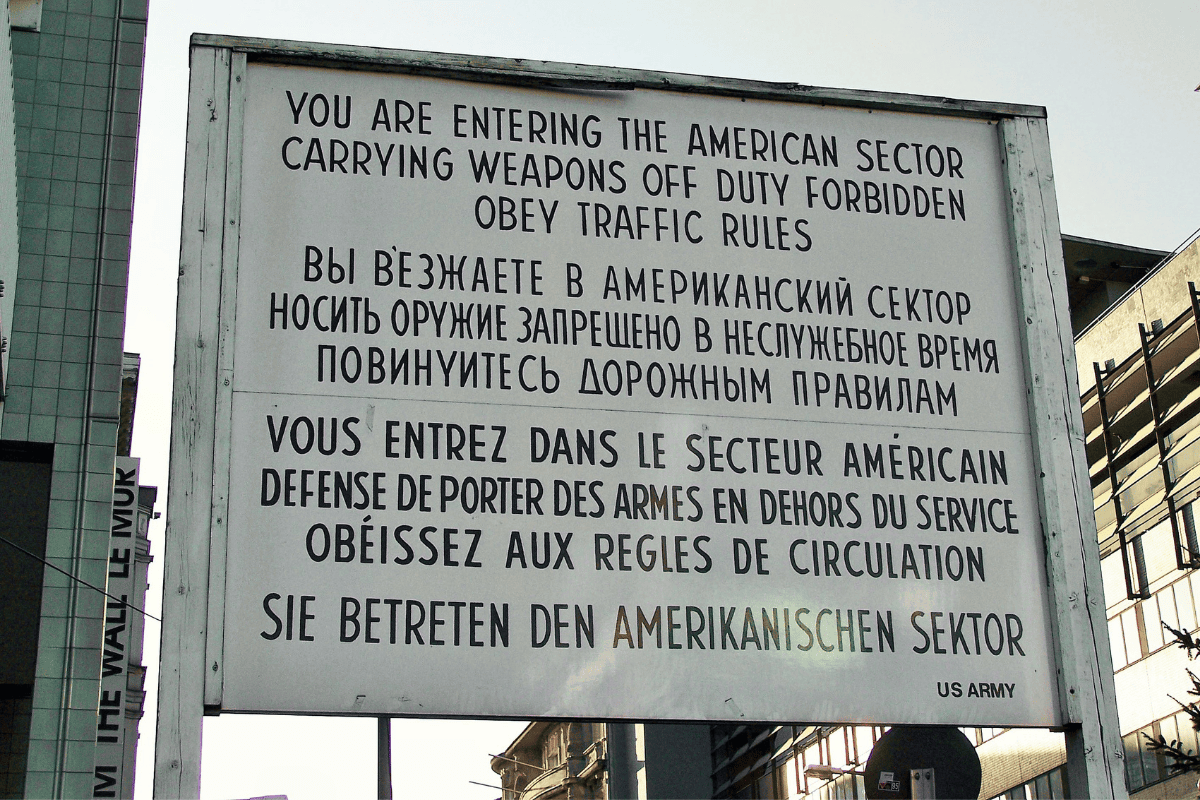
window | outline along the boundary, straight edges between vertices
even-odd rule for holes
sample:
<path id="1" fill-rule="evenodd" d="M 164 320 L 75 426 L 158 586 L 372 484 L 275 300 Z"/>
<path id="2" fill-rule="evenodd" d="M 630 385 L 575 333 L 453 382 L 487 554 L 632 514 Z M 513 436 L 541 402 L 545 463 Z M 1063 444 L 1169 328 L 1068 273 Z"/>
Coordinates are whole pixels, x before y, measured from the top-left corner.
<path id="1" fill-rule="evenodd" d="M 1184 580 L 1175 582 L 1172 587 L 1175 594 L 1175 602 L 1179 617 L 1180 629 L 1187 631 L 1195 630 L 1197 626 L 1196 611 L 1192 593 L 1192 587 L 1190 581 Z"/>
<path id="2" fill-rule="evenodd" d="M 1119 670 L 1124 667 L 1129 663 L 1125 647 L 1122 625 L 1121 626 L 1120 615 L 1111 618 L 1108 622 L 1110 645 L 1114 670 Z"/>
<path id="3" fill-rule="evenodd" d="M 1138 631 L 1135 610 L 1131 608 L 1127 610 L 1120 615 L 1128 663 L 1136 662 L 1145 654 L 1141 651 L 1140 636 Z"/>
<path id="4" fill-rule="evenodd" d="M 562 734 L 562 728 L 558 727 L 551 731 L 543 742 L 543 769 L 552 769 L 558 766 L 562 763 L 562 754 L 561 750 Z"/>
<path id="5" fill-rule="evenodd" d="M 1160 591 L 1154 596 L 1144 601 L 1142 605 L 1144 624 L 1149 652 L 1153 652 L 1164 646 L 1169 638 L 1164 638 L 1165 631 L 1161 624 L 1160 604 L 1164 598 L 1164 593 Z"/>
<path id="6" fill-rule="evenodd" d="M 1175 775 L 1177 771 L 1168 755 L 1150 749 L 1145 735 L 1158 739 L 1160 735 L 1169 742 L 1178 741 L 1183 749 L 1193 753 L 1197 752 L 1197 733 L 1187 712 L 1180 712 L 1124 736 L 1127 788 L 1131 793 Z"/>
<path id="7" fill-rule="evenodd" d="M 975 745 L 978 746 L 991 739 L 1005 732 L 1009 728 L 999 727 L 983 727 L 985 728 L 963 729 L 964 734 L 970 738 L 974 737 Z"/>
<path id="8" fill-rule="evenodd" d="M 874 726 L 858 726 L 855 730 L 855 734 L 857 742 L 857 751 L 858 757 L 856 763 L 865 763 L 873 749 L 874 746 L 881 734 L 878 727 Z"/>
<path id="9" fill-rule="evenodd" d="M 1023 784 L 1017 786 L 991 800 L 1061 800 L 1066 797 L 1065 782 L 1065 766 L 1056 768 Z"/>
<path id="10" fill-rule="evenodd" d="M 1185 545 L 1190 559 L 1194 564 L 1200 557 L 1200 536 L 1198 536 L 1192 503 L 1188 503 L 1178 512 Z"/>
<path id="11" fill-rule="evenodd" d="M 0 686 L 0 797 L 24 797 L 25 767 L 28 751 L 28 738 L 32 709 L 32 691 L 14 691 L 11 685 Z"/>
<path id="12" fill-rule="evenodd" d="M 1189 589 L 1190 594 L 1194 597 L 1200 594 L 1200 572 L 1192 572 L 1188 579 Z"/>
<path id="13" fill-rule="evenodd" d="M 1171 719 L 1173 726 L 1169 730 L 1163 730 L 1163 734 L 1168 740 L 1175 738 L 1186 752 L 1193 753 L 1200 751 L 1200 738 L 1190 715 L 1181 710 Z M 1164 721 L 1163 725 L 1168 724 Z"/>
<path id="14" fill-rule="evenodd" d="M 1174 638 L 1163 625 L 1186 632 L 1196 631 L 1199 622 L 1196 605 L 1196 595 L 1200 587 L 1200 573 L 1193 572 L 1156 592 L 1136 605 L 1109 619 L 1109 636 L 1114 670 L 1119 670 L 1147 655 L 1174 644 Z"/>
<path id="15" fill-rule="evenodd" d="M 773 768 L 763 773 L 755 783 L 753 797 L 765 800 L 786 800 L 788 793 L 786 773 L 786 763 L 781 763 Z"/>
<path id="16" fill-rule="evenodd" d="M 778 798 L 787 798 L 796 793 L 796 785 L 789 780 L 789 772 L 788 767 L 789 759 L 777 763 L 774 771 L 773 782 Z"/>
<path id="17" fill-rule="evenodd" d="M 1157 597 L 1160 620 L 1160 627 L 1163 622 L 1173 628 L 1179 629 L 1179 617 L 1176 606 L 1175 595 L 1173 587 L 1167 587 L 1158 593 Z"/>
<path id="18" fill-rule="evenodd" d="M 1148 574 L 1143 540 L 1143 536 L 1139 535 L 1130 542 L 1131 556 L 1131 562 L 1134 594 L 1144 597 L 1148 596 L 1149 584 Z"/>
<path id="19" fill-rule="evenodd" d="M 841 767 L 847 765 L 850 761 L 846 751 L 846 747 L 845 728 L 832 731 L 828 738 L 828 761 L 822 762 L 833 766 Z"/>

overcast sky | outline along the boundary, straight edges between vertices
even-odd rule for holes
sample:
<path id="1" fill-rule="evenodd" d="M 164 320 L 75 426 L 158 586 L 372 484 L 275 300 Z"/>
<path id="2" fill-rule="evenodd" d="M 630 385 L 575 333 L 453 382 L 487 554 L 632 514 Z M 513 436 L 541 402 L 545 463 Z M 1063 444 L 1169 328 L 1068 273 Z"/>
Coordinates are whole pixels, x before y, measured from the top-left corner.
<path id="1" fill-rule="evenodd" d="M 1200 226 L 1200 92 L 1199 6 L 1194 2 L 1127 3 L 1098 0 L 1087 2 L 735 2 L 415 2 L 216 0 L 192 3 L 151 0 L 141 123 L 126 348 L 143 356 L 133 455 L 141 456 L 143 481 L 160 485 L 160 510 L 165 510 L 174 319 L 187 95 L 188 37 L 200 32 L 540 59 L 1047 106 L 1062 229 L 1064 233 L 1171 251 Z M 372 797 L 374 790 L 374 720 L 293 719 L 227 716 L 205 720 L 203 796 Z M 521 724 L 408 720 L 395 723 L 396 795 L 495 798 L 498 790 L 472 786 L 467 780 L 495 783 L 486 754 L 504 749 Z M 154 711 L 151 705 L 143 724 L 138 797 L 151 796 Z M 161 569 L 162 519 L 151 530 L 156 571 Z M 156 657 L 158 629 L 152 622 L 147 628 L 147 663 Z M 154 572 L 149 606 L 157 608 L 161 572 Z"/>

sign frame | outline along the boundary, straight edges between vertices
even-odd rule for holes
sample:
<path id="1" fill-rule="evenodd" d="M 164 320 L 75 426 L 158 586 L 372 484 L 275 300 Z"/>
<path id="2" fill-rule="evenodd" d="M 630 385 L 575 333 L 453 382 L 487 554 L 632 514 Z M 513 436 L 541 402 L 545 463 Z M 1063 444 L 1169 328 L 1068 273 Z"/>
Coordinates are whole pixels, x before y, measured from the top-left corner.
<path id="1" fill-rule="evenodd" d="M 495 84 L 596 91 L 660 90 L 992 120 L 998 123 L 1021 330 L 1026 389 L 1041 527 L 1043 532 L 1059 710 L 1067 740 L 1069 784 L 1077 796 L 1124 797 L 1123 768 L 1094 519 L 1083 447 L 1083 430 L 1044 108 L 557 63 L 195 34 L 192 38 L 188 120 L 181 243 L 165 567 L 155 791 L 157 798 L 199 795 L 201 714 L 220 712 L 224 613 L 217 601 L 225 593 L 235 292 L 240 227 L 242 133 L 248 61 L 413 74 Z"/>

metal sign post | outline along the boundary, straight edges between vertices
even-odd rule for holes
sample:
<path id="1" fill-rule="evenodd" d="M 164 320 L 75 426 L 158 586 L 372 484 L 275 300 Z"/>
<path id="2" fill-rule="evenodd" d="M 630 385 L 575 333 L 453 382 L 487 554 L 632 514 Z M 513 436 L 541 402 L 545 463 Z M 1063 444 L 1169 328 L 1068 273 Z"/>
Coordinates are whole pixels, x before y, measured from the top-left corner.
<path id="1" fill-rule="evenodd" d="M 912 788 L 911 800 L 935 800 L 938 796 L 937 791 L 935 770 L 928 768 L 910 770 L 910 784 Z"/>
<path id="2" fill-rule="evenodd" d="M 377 796 L 382 800 L 392 800 L 393 794 L 391 739 L 391 718 L 385 715 L 380 715 L 377 719 Z"/>

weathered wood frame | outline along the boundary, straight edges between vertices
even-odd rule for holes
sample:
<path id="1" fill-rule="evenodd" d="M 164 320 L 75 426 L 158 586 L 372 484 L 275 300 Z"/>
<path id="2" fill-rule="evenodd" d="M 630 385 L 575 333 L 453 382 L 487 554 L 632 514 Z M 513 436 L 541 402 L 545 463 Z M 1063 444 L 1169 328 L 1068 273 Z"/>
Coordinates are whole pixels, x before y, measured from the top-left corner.
<path id="1" fill-rule="evenodd" d="M 1083 446 L 1083 432 L 1045 115 L 1043 108 L 564 64 L 196 34 L 192 39 L 191 70 L 179 281 L 158 720 L 154 784 L 155 797 L 196 797 L 199 793 L 202 714 L 221 705 L 228 473 L 232 383 L 232 349 L 240 212 L 242 124 L 246 60 L 429 75 L 473 81 L 582 90 L 665 90 L 997 120 L 1010 215 L 1011 239 L 1025 359 L 1026 381 L 1046 559 L 1057 672 L 1060 717 L 1067 741 L 1071 796 L 1125 798 L 1124 771 L 1095 528 Z"/>
<path id="2" fill-rule="evenodd" d="M 1068 783 L 1072 797 L 1126 797 L 1124 757 L 1115 709 L 1115 685 L 1108 636 L 1096 527 L 1084 443 L 1084 432 L 1047 127 L 1045 118 L 1013 117 L 1000 120 L 1000 144 L 1008 195 L 1012 248 L 1015 264 L 1031 431 L 1044 545 L 1060 707 L 1067 748 Z"/>
<path id="3" fill-rule="evenodd" d="M 209 600 L 224 596 L 228 493 L 229 430 L 232 407 L 232 350 L 240 217 L 240 172 L 246 55 L 226 48 L 192 48 L 180 262 L 178 283 L 175 376 L 172 410 L 170 485 L 177 489 L 168 499 L 164 578 L 162 630 L 154 788 L 155 797 L 195 797 L 199 796 L 201 719 L 205 707 L 220 703 L 220 674 L 209 680 L 208 664 L 219 674 L 224 621 L 222 605 Z"/>

